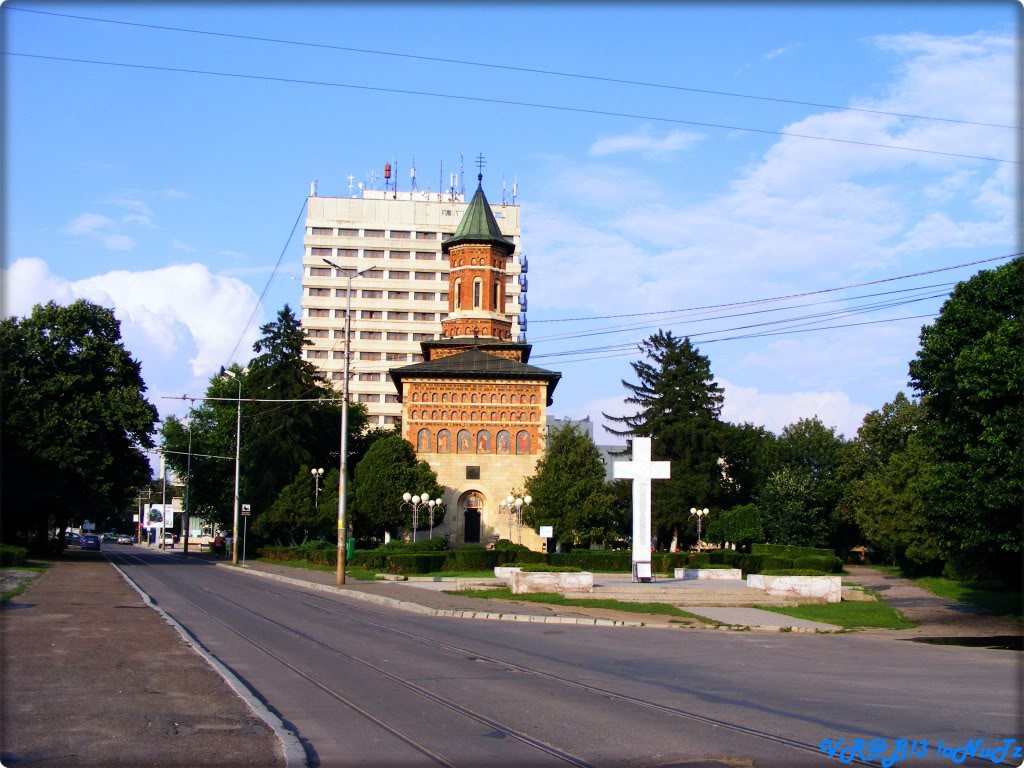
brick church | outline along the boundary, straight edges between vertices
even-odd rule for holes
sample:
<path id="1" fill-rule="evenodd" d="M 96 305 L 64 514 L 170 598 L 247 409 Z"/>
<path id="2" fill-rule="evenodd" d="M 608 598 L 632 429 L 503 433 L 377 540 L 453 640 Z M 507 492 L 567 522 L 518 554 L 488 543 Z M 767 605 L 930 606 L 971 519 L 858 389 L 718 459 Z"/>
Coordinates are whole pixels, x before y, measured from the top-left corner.
<path id="1" fill-rule="evenodd" d="M 449 260 L 449 311 L 440 340 L 422 342 L 423 362 L 389 370 L 402 404 L 402 435 L 413 445 L 418 458 L 428 462 L 446 489 L 446 519 L 439 532 L 449 534 L 453 544 L 486 543 L 509 536 L 509 514 L 498 507 L 509 494 L 523 495 L 525 483 L 543 454 L 546 411 L 561 374 L 527 364 L 532 346 L 512 339 L 512 322 L 504 312 L 506 262 L 513 254 L 514 244 L 504 239 L 482 189 L 482 174 L 477 189 L 453 236 L 441 245 Z M 521 543 L 539 551 L 542 542 L 536 532 L 523 525 Z M 513 526 L 513 540 L 519 535 Z"/>

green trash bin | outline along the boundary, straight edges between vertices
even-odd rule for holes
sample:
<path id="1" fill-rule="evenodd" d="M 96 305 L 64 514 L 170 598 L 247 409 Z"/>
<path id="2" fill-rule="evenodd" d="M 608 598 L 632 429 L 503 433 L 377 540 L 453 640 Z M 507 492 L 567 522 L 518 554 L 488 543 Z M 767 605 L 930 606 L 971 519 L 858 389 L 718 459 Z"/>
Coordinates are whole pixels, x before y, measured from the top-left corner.
<path id="1" fill-rule="evenodd" d="M 350 562 L 354 558 L 355 550 L 355 540 L 353 536 L 347 539 L 345 552 L 346 562 Z"/>

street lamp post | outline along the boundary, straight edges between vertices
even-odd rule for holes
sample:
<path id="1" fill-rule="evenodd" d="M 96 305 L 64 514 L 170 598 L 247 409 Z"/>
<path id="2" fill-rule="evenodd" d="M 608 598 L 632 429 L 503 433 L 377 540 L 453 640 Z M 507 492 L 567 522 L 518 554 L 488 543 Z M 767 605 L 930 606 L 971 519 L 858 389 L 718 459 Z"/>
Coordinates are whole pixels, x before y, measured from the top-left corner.
<path id="1" fill-rule="evenodd" d="M 517 543 L 522 545 L 521 535 L 523 524 L 523 516 L 524 512 L 531 509 L 532 496 L 526 494 L 524 497 L 515 499 L 515 503 L 517 514 Z"/>
<path id="2" fill-rule="evenodd" d="M 324 474 L 324 468 L 315 468 L 311 470 L 311 474 L 314 480 L 315 486 L 315 512 L 318 513 L 318 500 L 320 481 Z"/>
<path id="3" fill-rule="evenodd" d="M 429 512 L 430 531 L 429 536 L 432 540 L 432 532 L 434 525 L 434 511 L 443 509 L 443 498 L 438 498 L 428 502 Z"/>
<path id="4" fill-rule="evenodd" d="M 703 517 L 709 514 L 709 510 L 706 508 L 701 509 L 691 508 L 689 514 L 697 516 L 698 526 L 698 533 L 697 548 L 700 552 L 701 544 L 701 525 Z"/>
<path id="5" fill-rule="evenodd" d="M 334 268 L 346 278 L 347 282 L 344 322 L 344 348 L 343 393 L 341 412 L 341 434 L 340 438 L 338 518 L 338 541 L 336 571 L 336 586 L 343 586 L 345 582 L 347 523 L 346 517 L 347 467 L 347 438 L 349 386 L 351 291 L 352 279 L 373 268 L 371 267 L 349 273 L 344 268 L 324 258 L 325 263 Z"/>
<path id="6" fill-rule="evenodd" d="M 183 522 L 183 534 L 184 538 L 183 551 L 186 556 L 189 551 L 189 544 L 190 522 L 189 515 L 190 507 L 191 463 L 192 433 L 191 431 L 192 415 L 190 409 L 188 425 L 188 453 L 186 483 L 185 498 L 185 510 Z"/>
<path id="7" fill-rule="evenodd" d="M 512 541 L 512 533 L 513 517 L 515 513 L 515 509 L 514 505 L 516 498 L 510 494 L 505 498 L 503 502 L 499 504 L 499 514 L 507 514 L 509 518 L 509 541 Z"/>
<path id="8" fill-rule="evenodd" d="M 233 565 L 238 565 L 238 550 L 239 506 L 240 447 L 240 435 L 241 425 L 240 416 L 241 394 L 241 379 L 233 371 L 223 368 L 220 374 L 236 380 L 238 385 L 236 431 L 236 446 L 235 469 L 233 514 L 232 553 L 232 561 Z M 248 371 L 248 367 L 241 372 L 244 376 Z"/>

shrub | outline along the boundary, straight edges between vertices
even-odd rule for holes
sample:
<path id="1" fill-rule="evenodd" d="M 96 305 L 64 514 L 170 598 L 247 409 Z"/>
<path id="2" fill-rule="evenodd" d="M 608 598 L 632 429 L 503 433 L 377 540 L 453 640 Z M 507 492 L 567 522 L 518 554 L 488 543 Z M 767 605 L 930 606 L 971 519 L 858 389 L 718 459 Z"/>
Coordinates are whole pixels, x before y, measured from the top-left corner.
<path id="1" fill-rule="evenodd" d="M 472 545 L 466 545 L 449 554 L 448 559 L 444 566 L 444 570 L 453 571 L 471 571 L 492 570 L 498 563 L 499 553 L 495 551 L 489 551 L 482 547 L 476 548 Z"/>
<path id="2" fill-rule="evenodd" d="M 547 561 L 545 553 L 532 551 L 525 547 L 524 550 L 495 550 L 497 565 L 517 565 L 525 563 L 546 563 Z"/>
<path id="3" fill-rule="evenodd" d="M 496 542 L 495 547 L 495 551 L 525 551 L 527 552 L 531 551 L 528 546 L 514 543 L 507 539 L 501 539 Z"/>
<path id="4" fill-rule="evenodd" d="M 415 542 L 406 542 L 399 540 L 394 540 L 379 547 L 377 551 L 386 553 L 407 554 L 426 552 L 446 552 L 448 549 L 446 542 L 442 537 L 435 537 L 427 540 L 422 540 Z"/>
<path id="5" fill-rule="evenodd" d="M 752 573 L 760 573 L 763 567 L 764 557 L 760 555 L 756 555 L 740 554 L 736 561 L 736 567 L 740 567 L 744 575 Z"/>
<path id="6" fill-rule="evenodd" d="M 790 568 L 786 569 L 770 569 L 761 572 L 761 575 L 770 576 L 827 576 L 832 575 L 827 572 L 813 569 L 807 569 Z"/>
<path id="7" fill-rule="evenodd" d="M 5 567 L 23 565 L 26 561 L 28 552 L 26 548 L 12 545 L 0 545 L 0 566 Z"/>
<path id="8" fill-rule="evenodd" d="M 386 556 L 385 568 L 386 572 L 394 574 L 423 574 L 441 571 L 444 567 L 448 558 L 447 553 L 428 553 L 391 554 Z"/>
<path id="9" fill-rule="evenodd" d="M 762 562 L 762 573 L 766 570 L 791 569 L 794 565 L 792 558 L 777 556 L 764 556 Z"/>
<path id="10" fill-rule="evenodd" d="M 708 563 L 710 564 L 702 565 L 698 566 L 698 569 L 705 570 L 724 570 L 733 568 L 733 566 L 729 564 L 721 563 L 722 564 Z"/>
<path id="11" fill-rule="evenodd" d="M 580 568 L 573 566 L 559 566 L 540 563 L 529 563 L 521 566 L 521 572 L 572 572 L 574 573 L 581 572 Z"/>
<path id="12" fill-rule="evenodd" d="M 566 553 L 552 553 L 547 556 L 548 563 L 555 565 L 575 566 L 584 570 L 594 572 L 630 572 L 632 567 L 632 554 L 628 551 L 618 551 L 581 549 Z M 656 566 L 655 558 L 652 558 L 652 568 Z"/>
<path id="13" fill-rule="evenodd" d="M 827 557 L 816 557 L 807 556 L 796 558 L 793 563 L 793 567 L 799 569 L 808 569 L 817 570 L 834 573 L 841 573 L 843 567 L 843 563 L 841 559 L 835 556 Z"/>
<path id="14" fill-rule="evenodd" d="M 755 544 L 751 546 L 751 553 L 768 556 L 783 557 L 793 559 L 798 557 L 811 556 L 821 556 L 830 557 L 834 555 L 834 551 L 830 549 L 809 547 L 803 547 L 788 545 L 764 544 Z"/>

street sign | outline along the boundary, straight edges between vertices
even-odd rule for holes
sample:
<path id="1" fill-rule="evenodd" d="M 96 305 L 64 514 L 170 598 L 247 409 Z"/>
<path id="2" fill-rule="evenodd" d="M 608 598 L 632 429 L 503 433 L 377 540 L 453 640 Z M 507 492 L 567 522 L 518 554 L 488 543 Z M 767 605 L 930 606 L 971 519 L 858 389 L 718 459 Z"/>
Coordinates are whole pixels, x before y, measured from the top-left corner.
<path id="1" fill-rule="evenodd" d="M 540 538 L 552 538 L 554 534 L 553 533 L 553 526 L 540 526 L 539 532 Z"/>
<path id="2" fill-rule="evenodd" d="M 245 516 L 249 516 L 251 513 L 251 504 L 241 504 L 241 515 Z"/>
<path id="3" fill-rule="evenodd" d="M 136 514 L 133 514 L 132 518 L 134 523 L 138 523 L 139 521 L 139 516 L 136 512 Z"/>

